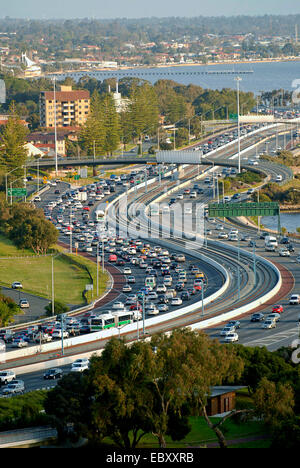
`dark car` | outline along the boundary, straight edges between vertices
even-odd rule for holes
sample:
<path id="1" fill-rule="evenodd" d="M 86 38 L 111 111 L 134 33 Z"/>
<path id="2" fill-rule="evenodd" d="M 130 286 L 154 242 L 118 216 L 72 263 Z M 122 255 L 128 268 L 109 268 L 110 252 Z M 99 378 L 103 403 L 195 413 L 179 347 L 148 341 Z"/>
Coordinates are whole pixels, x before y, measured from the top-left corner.
<path id="1" fill-rule="evenodd" d="M 260 322 L 264 320 L 264 314 L 260 313 L 254 313 L 251 317 L 251 322 Z"/>
<path id="2" fill-rule="evenodd" d="M 280 242 L 280 244 L 285 244 L 283 245 L 289 244 L 289 238 L 287 237 L 283 237 Z"/>
<path id="3" fill-rule="evenodd" d="M 181 299 L 185 301 L 190 299 L 190 296 L 188 292 L 187 291 L 183 291 L 180 296 L 181 298 Z"/>
<path id="4" fill-rule="evenodd" d="M 44 377 L 45 380 L 55 380 L 61 378 L 63 374 L 63 371 L 61 369 L 57 368 L 58 369 L 50 369 L 45 372 Z"/>
<path id="5" fill-rule="evenodd" d="M 293 244 L 288 244 L 287 246 L 287 250 L 290 252 L 294 252 L 295 250 Z"/>

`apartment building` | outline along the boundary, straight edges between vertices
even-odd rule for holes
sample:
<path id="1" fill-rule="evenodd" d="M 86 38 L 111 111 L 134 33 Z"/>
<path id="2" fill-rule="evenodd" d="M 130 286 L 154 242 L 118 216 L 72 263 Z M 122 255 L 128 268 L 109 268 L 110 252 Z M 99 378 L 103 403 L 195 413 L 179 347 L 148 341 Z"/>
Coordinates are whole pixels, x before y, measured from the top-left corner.
<path id="1" fill-rule="evenodd" d="M 55 92 L 56 102 L 56 124 L 57 128 L 79 126 L 84 124 L 90 112 L 90 93 L 86 90 L 73 90 L 71 86 L 59 86 L 58 90 Z M 54 91 L 45 91 L 40 93 L 40 126 L 46 128 L 53 128 L 55 125 L 55 114 Z"/>

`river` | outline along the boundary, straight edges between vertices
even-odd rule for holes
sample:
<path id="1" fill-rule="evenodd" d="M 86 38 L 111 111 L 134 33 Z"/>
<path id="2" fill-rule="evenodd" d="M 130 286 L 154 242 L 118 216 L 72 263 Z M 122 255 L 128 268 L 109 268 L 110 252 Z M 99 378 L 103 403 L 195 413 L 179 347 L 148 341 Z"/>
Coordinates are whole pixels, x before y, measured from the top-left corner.
<path id="1" fill-rule="evenodd" d="M 125 70 L 107 71 L 103 72 L 99 71 L 87 71 L 73 72 L 59 75 L 62 79 L 67 76 L 72 76 L 76 82 L 82 76 L 88 76 L 99 79 L 101 81 L 106 78 L 118 76 L 120 80 L 123 76 L 137 76 L 154 83 L 160 79 L 169 79 L 185 85 L 192 84 L 200 86 L 207 89 L 216 89 L 231 88 L 236 89 L 235 75 L 230 75 L 198 74 L 202 72 L 231 71 L 254 71 L 250 74 L 241 75 L 240 90 L 246 92 L 252 92 L 257 95 L 264 91 L 270 91 L 276 89 L 283 89 L 289 91 L 294 91 L 292 84 L 294 80 L 300 80 L 300 61 L 295 61 L 248 63 L 221 65 L 198 65 L 149 68 L 138 68 Z"/>
<path id="2" fill-rule="evenodd" d="M 289 233 L 297 233 L 296 229 L 300 226 L 300 213 L 282 213 L 280 216 L 281 227 L 285 227 Z M 263 217 L 261 220 L 262 225 L 269 229 L 276 230 L 277 232 L 278 226 L 278 218 L 276 217 Z"/>

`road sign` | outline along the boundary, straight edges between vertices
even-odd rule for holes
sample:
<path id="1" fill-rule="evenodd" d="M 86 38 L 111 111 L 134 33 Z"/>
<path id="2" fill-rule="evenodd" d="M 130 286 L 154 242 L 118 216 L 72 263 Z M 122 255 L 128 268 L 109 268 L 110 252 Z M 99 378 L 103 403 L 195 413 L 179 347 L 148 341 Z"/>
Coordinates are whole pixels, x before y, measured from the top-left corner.
<path id="1" fill-rule="evenodd" d="M 238 121 L 238 114 L 230 114 L 229 117 L 230 120 L 234 121 Z"/>
<path id="2" fill-rule="evenodd" d="M 80 175 L 75 175 L 74 178 L 74 180 L 79 180 L 80 179 Z"/>
<path id="3" fill-rule="evenodd" d="M 278 203 L 274 202 L 254 203 L 249 203 L 246 202 L 242 203 L 209 203 L 208 217 L 216 217 L 225 218 L 245 216 L 245 217 L 258 216 L 280 216 L 280 208 Z"/>
<path id="4" fill-rule="evenodd" d="M 25 197 L 27 195 L 27 191 L 26 188 L 16 188 L 10 189 L 9 187 L 8 192 L 8 196 L 19 197 Z"/>
<path id="5" fill-rule="evenodd" d="M 87 178 L 88 172 L 87 173 L 87 168 L 84 168 L 80 169 L 80 177 L 83 178 Z"/>

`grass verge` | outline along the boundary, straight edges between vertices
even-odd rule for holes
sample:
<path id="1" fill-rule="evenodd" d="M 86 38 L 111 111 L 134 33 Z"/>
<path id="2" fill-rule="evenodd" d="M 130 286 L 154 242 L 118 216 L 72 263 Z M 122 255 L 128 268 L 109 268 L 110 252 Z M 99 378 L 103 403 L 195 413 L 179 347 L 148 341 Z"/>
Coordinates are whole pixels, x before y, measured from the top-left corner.
<path id="1" fill-rule="evenodd" d="M 52 294 L 52 256 L 36 256 L 30 251 L 22 251 L 17 249 L 7 238 L 0 236 L 0 285 L 10 287 L 13 281 L 20 281 L 23 285 L 23 291 L 51 300 Z M 95 286 L 97 276 L 96 263 L 80 255 L 70 254 L 65 254 L 61 247 L 57 247 L 55 250 L 59 255 L 55 257 L 53 263 L 55 300 L 71 305 L 80 305 L 86 302 L 83 293 L 87 284 L 93 283 Z M 108 276 L 105 271 L 103 275 L 101 271 L 99 273 L 99 295 L 102 295 L 106 288 Z M 90 294 L 87 298 L 89 302 L 97 297 Z M 96 294 L 95 288 L 93 293 Z"/>

